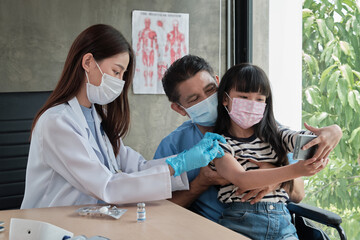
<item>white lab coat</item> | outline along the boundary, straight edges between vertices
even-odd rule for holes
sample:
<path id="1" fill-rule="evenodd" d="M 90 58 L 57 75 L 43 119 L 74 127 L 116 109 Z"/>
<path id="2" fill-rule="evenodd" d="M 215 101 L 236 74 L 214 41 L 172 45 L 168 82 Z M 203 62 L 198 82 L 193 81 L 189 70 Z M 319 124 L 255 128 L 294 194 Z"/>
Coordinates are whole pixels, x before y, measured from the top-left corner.
<path id="1" fill-rule="evenodd" d="M 96 204 L 99 199 L 112 204 L 118 204 L 166 199 L 171 197 L 171 192 L 177 190 L 185 190 L 189 187 L 186 173 L 176 178 L 170 177 L 168 166 L 163 159 L 147 161 L 137 152 L 121 143 L 119 154 L 115 157 L 111 144 L 106 135 L 100 138 L 100 146 L 108 156 L 110 170 L 100 162 L 99 156 L 101 152 L 89 128 L 76 97 L 66 103 L 51 108 L 42 114 L 35 127 L 32 134 L 27 168 L 25 193 L 21 208 L 33 208 L 89 204 Z M 97 134 L 101 137 L 100 126 L 101 120 L 93 106 L 93 111 Z"/>

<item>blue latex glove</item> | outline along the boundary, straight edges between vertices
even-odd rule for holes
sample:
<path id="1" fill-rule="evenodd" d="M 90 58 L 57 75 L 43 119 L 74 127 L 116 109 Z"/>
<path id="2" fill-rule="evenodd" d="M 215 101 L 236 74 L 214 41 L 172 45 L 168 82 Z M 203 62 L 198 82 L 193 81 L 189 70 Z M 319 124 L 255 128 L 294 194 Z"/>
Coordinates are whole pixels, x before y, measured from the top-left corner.
<path id="1" fill-rule="evenodd" d="M 226 142 L 225 138 L 222 136 L 218 134 L 210 132 L 206 132 L 203 138 L 204 139 L 209 139 L 216 140 L 220 141 L 220 142 L 225 144 Z"/>
<path id="2" fill-rule="evenodd" d="M 173 168 L 175 172 L 174 176 L 177 176 L 184 172 L 194 169 L 206 166 L 211 161 L 215 158 L 220 158 L 224 155 L 224 151 L 219 145 L 218 141 L 223 142 L 221 143 L 226 143 L 225 139 L 221 136 L 217 134 L 207 132 L 202 140 L 192 148 L 184 151 L 176 156 L 166 159 L 166 162 Z"/>
<path id="3" fill-rule="evenodd" d="M 206 132 L 203 139 L 210 139 L 220 141 L 220 142 L 225 144 L 226 142 L 226 141 L 224 137 L 218 134 L 209 132 Z M 220 149 L 217 156 L 216 157 L 216 158 L 220 158 L 224 156 L 224 152 L 222 148 L 219 145 Z"/>

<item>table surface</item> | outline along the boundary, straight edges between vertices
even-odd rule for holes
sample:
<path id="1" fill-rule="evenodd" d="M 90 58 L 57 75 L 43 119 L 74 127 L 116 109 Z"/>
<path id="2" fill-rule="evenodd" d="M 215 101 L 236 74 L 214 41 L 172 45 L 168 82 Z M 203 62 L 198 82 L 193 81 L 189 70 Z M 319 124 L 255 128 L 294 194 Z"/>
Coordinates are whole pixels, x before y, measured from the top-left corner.
<path id="1" fill-rule="evenodd" d="M 118 208 L 128 209 L 126 213 L 117 220 L 107 216 L 103 217 L 80 216 L 75 211 L 82 206 L 76 206 L 15 210 L 8 210 L 0 211 L 0 221 L 4 221 L 5 232 L 0 233 L 0 240 L 9 240 L 9 226 L 11 218 L 31 219 L 50 223 L 57 226 L 74 233 L 74 236 L 81 235 L 88 237 L 99 235 L 113 240 L 122 239 L 138 239 L 142 240 L 149 239 L 180 239 L 184 240 L 191 239 L 214 239 L 218 240 L 227 239 L 249 239 L 241 235 L 194 213 L 171 202 L 166 200 L 152 202 L 146 203 L 146 221 L 141 223 L 136 222 L 136 204 L 131 204 L 118 206 Z"/>

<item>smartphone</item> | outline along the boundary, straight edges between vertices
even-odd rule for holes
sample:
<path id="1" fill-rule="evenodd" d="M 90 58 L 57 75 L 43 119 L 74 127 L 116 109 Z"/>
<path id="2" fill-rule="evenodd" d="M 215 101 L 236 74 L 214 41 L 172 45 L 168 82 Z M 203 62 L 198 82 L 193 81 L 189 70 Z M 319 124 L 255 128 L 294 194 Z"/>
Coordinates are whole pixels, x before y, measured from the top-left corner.
<path id="1" fill-rule="evenodd" d="M 293 158 L 295 160 L 305 160 L 309 159 L 313 157 L 317 149 L 318 145 L 316 145 L 306 150 L 302 150 L 302 147 L 312 140 L 316 138 L 318 136 L 314 135 L 311 135 L 299 134 L 296 139 L 295 148 L 294 147 Z"/>

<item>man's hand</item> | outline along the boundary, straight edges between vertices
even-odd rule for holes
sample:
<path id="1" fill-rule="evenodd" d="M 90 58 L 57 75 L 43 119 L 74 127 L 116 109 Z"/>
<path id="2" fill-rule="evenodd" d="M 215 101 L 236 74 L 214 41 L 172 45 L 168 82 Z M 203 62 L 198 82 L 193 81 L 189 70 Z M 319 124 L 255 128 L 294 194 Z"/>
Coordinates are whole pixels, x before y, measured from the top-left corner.
<path id="1" fill-rule="evenodd" d="M 212 170 L 209 166 L 205 166 L 205 167 L 200 168 L 200 172 L 198 176 L 199 180 L 199 182 L 198 183 L 204 186 L 208 186 L 207 187 L 215 185 L 225 185 L 230 183 L 230 182 L 219 175 L 216 171 Z"/>
<path id="2" fill-rule="evenodd" d="M 230 182 L 221 177 L 216 171 L 211 170 L 211 168 L 207 166 L 200 168 L 200 171 L 198 175 L 190 184 L 190 188 L 189 190 L 173 192 L 171 201 L 183 207 L 189 207 L 192 203 L 194 201 L 204 192 L 212 185 L 222 185 L 229 184 Z"/>
<path id="3" fill-rule="evenodd" d="M 280 187 L 281 184 L 272 184 L 274 185 L 269 185 L 262 188 L 260 188 L 252 190 L 243 196 L 241 200 L 243 202 L 248 201 L 250 198 L 255 197 L 255 198 L 250 201 L 250 204 L 254 204 L 258 202 L 266 195 L 271 192 L 272 192 Z M 259 166 L 260 169 L 265 169 L 274 168 L 277 167 L 273 165 L 273 164 L 265 162 L 259 162 L 249 159 L 249 161 Z M 243 194 L 244 193 L 243 191 L 239 189 L 236 194 L 239 195 Z"/>
<path id="4" fill-rule="evenodd" d="M 273 184 L 275 185 L 270 185 L 263 188 L 256 189 L 252 190 L 242 197 L 241 202 L 243 202 L 247 201 L 251 198 L 254 197 L 250 202 L 250 204 L 254 204 L 260 201 L 263 197 L 269 193 L 274 191 L 280 187 L 280 184 Z M 239 191 L 235 194 L 240 195 L 244 192 L 239 192 Z"/>

